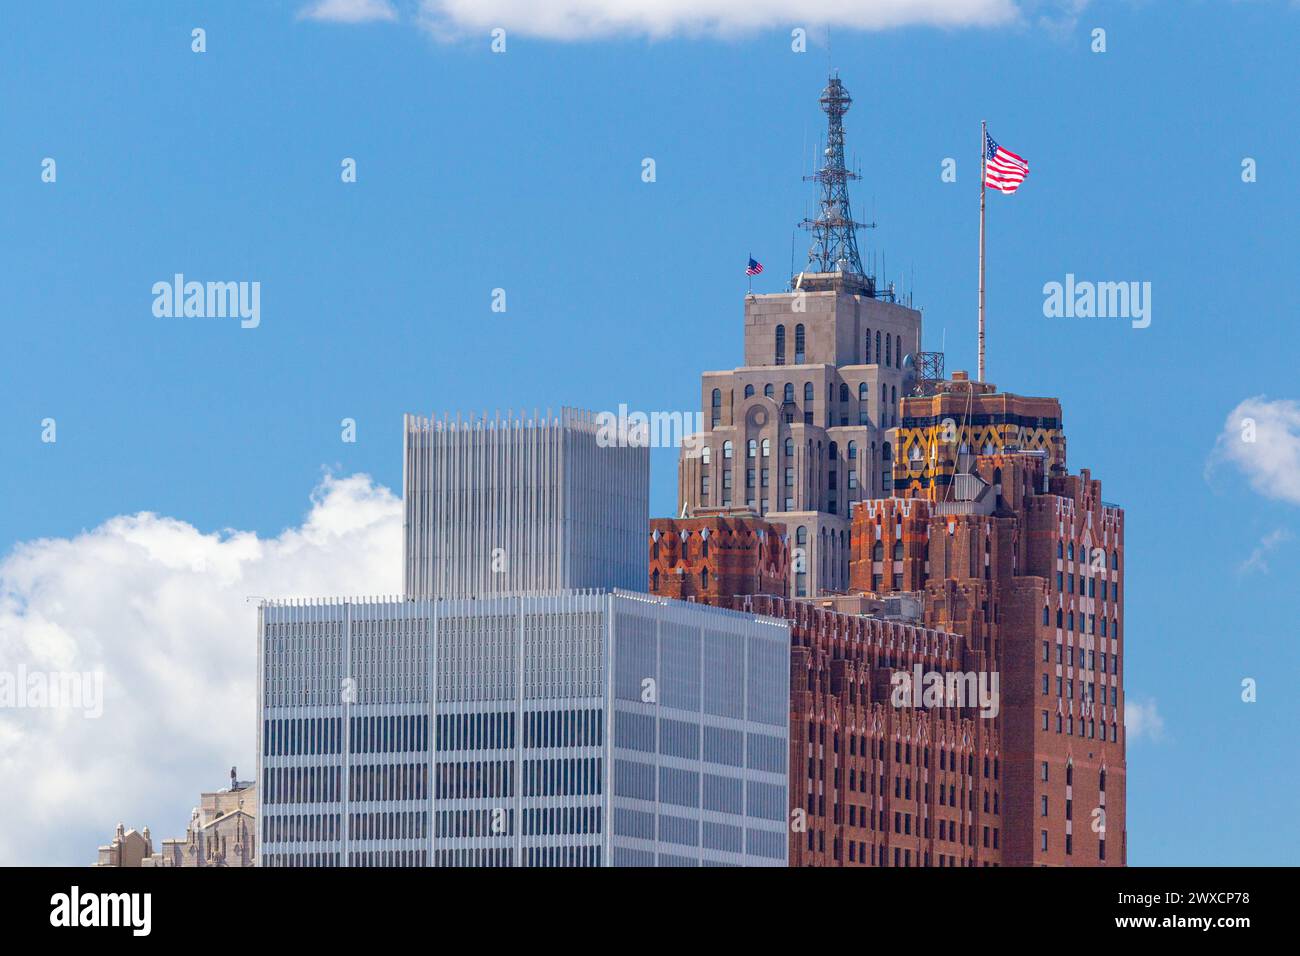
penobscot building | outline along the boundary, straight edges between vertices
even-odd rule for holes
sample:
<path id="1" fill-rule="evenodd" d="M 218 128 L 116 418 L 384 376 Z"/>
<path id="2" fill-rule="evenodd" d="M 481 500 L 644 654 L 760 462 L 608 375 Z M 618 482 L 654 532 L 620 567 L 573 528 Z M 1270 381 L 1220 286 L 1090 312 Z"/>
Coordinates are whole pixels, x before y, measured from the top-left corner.
<path id="1" fill-rule="evenodd" d="M 648 449 L 600 447 L 590 415 L 567 411 L 559 419 L 474 421 L 440 429 L 408 417 L 405 498 L 408 596 L 389 600 L 268 601 L 259 608 L 259 763 L 262 866 L 564 866 L 787 865 L 789 625 L 783 620 L 650 596 L 619 588 L 624 567 L 637 566 L 643 583 Z M 641 528 L 625 547 L 623 531 L 639 522 Z"/>
<path id="2" fill-rule="evenodd" d="M 842 121 L 849 97 L 834 76 L 820 98 L 829 119 L 825 164 L 815 177 L 823 193 L 808 270 L 793 277 L 788 293 L 746 297 L 744 366 L 703 375 L 702 400 L 709 428 L 681 454 L 678 518 L 653 520 L 647 544 L 651 593 L 785 618 L 792 624 L 790 866 L 1124 866 L 1127 862 L 1125 699 L 1125 511 L 1102 497 L 1102 486 L 1089 469 L 1069 472 L 1061 404 L 1056 398 L 1016 395 L 957 371 L 945 378 L 942 355 L 920 351 L 920 315 L 901 306 L 862 272 L 847 194 Z M 918 677 L 969 690 L 958 699 L 896 697 L 893 691 Z"/>
<path id="3" fill-rule="evenodd" d="M 829 117 L 825 165 L 812 177 L 819 189 L 819 215 L 804 222 L 814 237 L 806 270 L 792 278 L 788 292 L 747 295 L 744 305 L 744 365 L 735 369 L 702 373 L 701 397 L 707 431 L 695 438 L 679 463 L 679 497 L 684 518 L 740 508 L 784 525 L 791 535 L 790 589 L 795 598 L 845 592 L 849 585 L 851 507 L 859 501 L 890 496 L 899 400 L 916 375 L 916 358 L 921 348 L 921 313 L 896 301 L 895 291 L 863 273 L 846 184 L 858 176 L 845 168 L 843 117 L 852 101 L 840 80 L 833 75 L 819 102 Z"/>

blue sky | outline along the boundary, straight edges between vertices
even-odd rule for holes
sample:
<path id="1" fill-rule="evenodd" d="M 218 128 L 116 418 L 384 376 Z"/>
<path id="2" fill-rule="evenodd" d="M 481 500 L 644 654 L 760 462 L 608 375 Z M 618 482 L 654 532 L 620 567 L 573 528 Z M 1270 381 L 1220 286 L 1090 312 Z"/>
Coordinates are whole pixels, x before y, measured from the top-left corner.
<path id="1" fill-rule="evenodd" d="M 946 348 L 948 370 L 974 367 L 979 120 L 1032 167 L 1017 196 L 989 195 L 989 379 L 1007 391 L 1061 398 L 1072 468 L 1088 467 L 1127 512 L 1127 693 L 1149 716 L 1129 746 L 1129 861 L 1134 864 L 1295 864 L 1297 763 L 1296 505 L 1300 503 L 1294 292 L 1298 202 L 1300 9 L 1282 0 L 1083 3 L 1076 19 L 1038 2 L 999 23 L 1011 0 L 970 0 L 992 23 L 834 30 L 829 56 L 816 25 L 791 12 L 737 31 L 693 23 L 655 37 L 617 24 L 596 34 L 525 24 L 493 55 L 485 28 L 397 3 L 392 21 L 341 23 L 300 18 L 301 3 L 19 4 L 0 37 L 4 343 L 0 355 L 0 556 L 33 539 L 73 539 L 117 516 L 152 511 L 211 534 L 234 528 L 268 538 L 302 525 L 321 474 L 364 474 L 400 493 L 402 412 L 574 406 L 694 411 L 700 372 L 740 363 L 746 254 L 765 262 L 755 290 L 779 291 L 789 273 L 792 228 L 813 198 L 803 176 L 825 121 L 815 102 L 833 65 L 855 99 L 845 129 L 863 179 L 852 190 L 859 217 L 880 223 L 858 240 L 914 289 L 929 349 Z M 261 282 L 261 324 L 153 317 L 151 286 L 180 272 L 193 279 Z M 1065 278 L 1152 283 L 1152 322 L 1044 318 L 1042 286 Z M 1268 440 L 1242 454 L 1224 425 L 1252 397 Z M 652 514 L 675 510 L 675 452 L 654 453 Z M 790 30 L 803 25 L 813 41 L 805 54 L 791 52 Z M 1243 677 L 1259 680 L 1258 703 L 1240 701 Z M 342 158 L 357 160 L 358 182 L 340 182 Z M 944 158 L 957 158 L 957 183 L 940 181 Z M 357 420 L 357 442 L 340 441 L 342 418 Z M 42 419 L 57 420 L 57 443 L 41 442 Z M 191 52 L 193 27 L 207 30 L 207 52 Z M 57 182 L 41 182 L 42 158 L 56 159 Z M 1242 182 L 1242 158 L 1257 160 L 1258 181 Z M 642 158 L 655 159 L 657 182 L 641 182 Z M 492 289 L 506 289 L 507 312 L 491 311 Z M 1106 53 L 1091 52 L 1094 27 L 1106 29 Z M 192 795 L 205 781 L 168 781 Z"/>

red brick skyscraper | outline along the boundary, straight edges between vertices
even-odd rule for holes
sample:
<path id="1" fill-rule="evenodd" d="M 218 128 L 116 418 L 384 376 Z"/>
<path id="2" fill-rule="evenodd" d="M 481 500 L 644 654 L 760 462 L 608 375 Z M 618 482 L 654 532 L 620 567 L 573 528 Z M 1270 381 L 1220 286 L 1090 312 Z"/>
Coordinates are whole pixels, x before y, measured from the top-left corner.
<path id="1" fill-rule="evenodd" d="M 1004 864 L 1121 864 L 1125 861 L 1125 747 L 1123 733 L 1123 510 L 1101 499 L 1101 484 L 1086 471 L 1068 475 L 1058 401 L 996 393 L 993 386 L 954 376 L 954 381 L 934 384 L 931 394 L 903 399 L 895 473 L 895 495 L 914 495 L 929 504 L 929 517 L 913 533 L 912 552 L 925 551 L 927 571 L 900 585 L 924 590 L 924 623 L 963 635 L 1000 674 L 1002 709 L 997 720 L 1003 764 Z M 869 508 L 855 512 L 852 584 L 864 588 L 895 569 L 875 558 L 893 544 L 891 523 Z"/>
<path id="2" fill-rule="evenodd" d="M 853 508 L 849 594 L 790 601 L 773 548 L 784 529 L 750 515 L 656 520 L 652 532 L 649 587 L 656 593 L 785 617 L 793 623 L 791 726 L 792 865 L 1122 865 L 1125 861 L 1125 752 L 1123 718 L 1123 511 L 1101 500 L 1100 481 L 1066 472 L 1059 402 L 997 393 L 958 374 L 951 382 L 931 383 L 935 393 L 902 401 L 895 497 L 865 500 Z M 997 675 L 998 707 L 995 716 L 969 706 L 897 707 L 891 697 L 895 675 L 919 667 L 925 672 Z"/>
<path id="3" fill-rule="evenodd" d="M 1123 865 L 1126 861 L 1123 660 L 1124 513 L 1101 499 L 1101 484 L 1086 470 L 1070 475 L 1059 401 L 997 392 L 993 385 L 933 373 L 942 363 L 920 351 L 919 314 L 877 300 L 875 282 L 844 269 L 812 278 L 785 294 L 746 301 L 746 368 L 704 375 L 705 412 L 712 414 L 705 455 L 682 457 L 678 507 L 689 517 L 653 522 L 648 586 L 656 593 L 786 617 L 791 621 L 791 865 Z M 996 686 L 996 707 L 976 707 L 970 697 L 915 706 L 900 702 L 894 692 L 901 677 L 932 674 Z M 787 364 L 779 344 L 770 362 L 762 335 L 782 323 L 776 307 L 791 308 L 801 341 L 828 343 Z M 899 345 L 882 353 L 875 340 L 881 325 Z M 794 507 L 779 496 L 795 488 Z M 848 524 L 847 548 L 837 522 Z M 789 559 L 773 554 L 780 541 Z"/>

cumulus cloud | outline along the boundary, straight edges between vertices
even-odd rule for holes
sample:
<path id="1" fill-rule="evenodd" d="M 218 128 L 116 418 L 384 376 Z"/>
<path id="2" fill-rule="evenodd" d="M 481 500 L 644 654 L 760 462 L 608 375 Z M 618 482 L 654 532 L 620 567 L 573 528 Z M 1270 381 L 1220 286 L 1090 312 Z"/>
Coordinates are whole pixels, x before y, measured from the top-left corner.
<path id="1" fill-rule="evenodd" d="M 436 33 L 484 32 L 495 27 L 549 39 L 581 39 L 624 34 L 664 37 L 680 33 L 743 32 L 776 26 L 792 27 L 811 24 L 809 5 L 791 0 L 752 0 L 740 4 L 729 0 L 550 0 L 542 4 L 532 0 L 422 0 L 420 11 L 423 24 Z M 851 28 L 880 29 L 924 23 L 952 26 L 986 25 L 1007 22 L 1017 17 L 1015 0 L 829 0 L 816 8 L 817 24 Z"/>
<path id="2" fill-rule="evenodd" d="M 596 39 L 623 35 L 662 38 L 674 36 L 732 36 L 765 30 L 805 28 L 809 43 L 820 41 L 823 30 L 883 30 L 915 26 L 934 26 L 943 28 L 990 27 L 1029 24 L 1054 28 L 1072 27 L 1089 0 L 825 0 L 814 7 L 795 0 L 621 0 L 403 0 L 313 0 L 299 11 L 299 18 L 340 23 L 358 23 L 407 19 L 441 39 L 481 36 L 501 27 L 509 33 L 560 41 Z"/>
<path id="3" fill-rule="evenodd" d="M 1125 701 L 1125 723 L 1126 735 L 1131 742 L 1145 738 L 1154 742 L 1163 738 L 1164 722 L 1153 699 L 1144 701 L 1130 697 Z"/>
<path id="4" fill-rule="evenodd" d="M 90 864 L 119 821 L 138 829 L 149 824 L 157 846 L 164 837 L 181 837 L 200 790 L 226 785 L 230 765 L 239 765 L 241 778 L 252 778 L 255 747 L 256 605 L 248 597 L 396 594 L 401 591 L 401 504 L 398 497 L 363 474 L 340 479 L 327 476 L 314 491 L 304 522 L 271 538 L 236 530 L 204 534 L 183 520 L 147 513 L 115 517 L 77 537 L 28 541 L 0 561 L 0 675 L 12 675 L 102 674 L 102 717 L 86 718 L 87 707 L 36 707 L 39 698 L 29 695 L 26 707 L 0 705 L 0 865 Z"/>
<path id="5" fill-rule="evenodd" d="M 1270 400 L 1262 395 L 1244 400 L 1228 414 L 1207 466 L 1207 478 L 1222 462 L 1232 465 L 1244 475 L 1253 490 L 1266 497 L 1300 504 L 1300 403 L 1289 400 Z"/>
<path id="6" fill-rule="evenodd" d="M 989 27 L 1021 22 L 1057 23 L 1074 18 L 1087 0 L 826 0 L 813 6 L 797 0 L 548 0 L 420 0 L 416 18 L 426 29 L 440 37 L 484 33 L 498 26 L 520 34 L 556 40 L 578 40 L 620 35 L 645 36 L 659 38 L 675 35 L 732 34 L 779 28 L 788 31 L 802 25 L 813 39 L 814 28 L 877 30 L 923 25 L 946 27 Z"/>
<path id="7" fill-rule="evenodd" d="M 317 0 L 305 7 L 299 13 L 299 18 L 340 23 L 357 23 L 379 21 L 392 21 L 397 19 L 397 11 L 388 0 Z"/>

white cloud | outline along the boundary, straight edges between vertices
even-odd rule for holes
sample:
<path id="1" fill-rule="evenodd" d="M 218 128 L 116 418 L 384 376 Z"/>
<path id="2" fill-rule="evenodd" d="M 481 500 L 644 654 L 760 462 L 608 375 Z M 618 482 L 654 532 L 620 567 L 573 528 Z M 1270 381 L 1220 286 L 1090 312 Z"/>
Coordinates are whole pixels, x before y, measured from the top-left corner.
<path id="1" fill-rule="evenodd" d="M 1267 497 L 1300 504 L 1300 403 L 1288 400 L 1269 400 L 1262 395 L 1244 400 L 1228 414 L 1207 466 L 1207 477 L 1217 464 L 1227 461 L 1242 472 L 1255 492 Z"/>
<path id="2" fill-rule="evenodd" d="M 22 544 L 0 562 L 0 672 L 102 672 L 103 716 L 87 720 L 80 710 L 0 708 L 0 863 L 88 865 L 120 820 L 130 827 L 150 826 L 155 840 L 182 835 L 200 790 L 225 786 L 230 765 L 238 765 L 242 779 L 254 777 L 256 608 L 246 597 L 394 594 L 401 592 L 401 503 L 389 490 L 362 476 L 326 478 L 312 494 L 311 508 L 302 525 L 267 538 L 239 531 L 205 534 L 183 521 L 148 513 L 116 517 L 73 538 L 36 540 Z"/>
<path id="3" fill-rule="evenodd" d="M 299 18 L 340 23 L 356 23 L 378 21 L 392 21 L 397 19 L 397 11 L 388 0 L 318 0 L 299 11 Z"/>
<path id="4" fill-rule="evenodd" d="M 1145 738 L 1157 742 L 1163 738 L 1164 722 L 1158 711 L 1155 699 L 1144 701 L 1130 697 L 1125 700 L 1125 723 L 1126 735 L 1131 742 Z"/>
<path id="5" fill-rule="evenodd" d="M 1269 569 L 1266 557 L 1280 545 L 1292 539 L 1292 534 L 1288 529 L 1278 528 L 1263 537 L 1247 559 L 1238 568 L 1239 573 L 1245 574 L 1255 571 L 1267 573 Z"/>
<path id="6" fill-rule="evenodd" d="M 675 35 L 732 34 L 779 28 L 787 33 L 795 27 L 807 28 L 809 41 L 815 43 L 822 28 L 877 30 L 920 25 L 947 27 L 991 27 L 1034 19 L 1053 21 L 1074 16 L 1086 0 L 825 0 L 814 5 L 795 0 L 543 0 L 420 0 L 418 17 L 424 28 L 441 37 L 487 32 L 498 26 L 523 35 L 562 40 L 586 39 L 623 34 L 658 38 Z"/>

